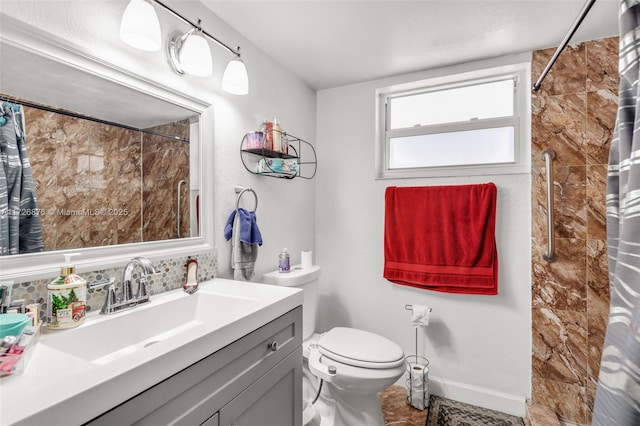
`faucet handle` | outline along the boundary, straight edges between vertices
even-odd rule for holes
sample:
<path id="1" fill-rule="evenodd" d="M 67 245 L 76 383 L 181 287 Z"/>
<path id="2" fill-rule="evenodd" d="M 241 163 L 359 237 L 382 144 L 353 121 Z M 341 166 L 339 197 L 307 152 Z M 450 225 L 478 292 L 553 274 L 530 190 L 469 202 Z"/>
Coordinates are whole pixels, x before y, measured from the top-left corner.
<path id="1" fill-rule="evenodd" d="M 88 282 L 87 285 L 87 289 L 89 293 L 93 293 L 96 289 L 101 288 L 105 288 L 111 285 L 115 282 L 115 277 L 110 277 L 112 278 L 106 278 L 99 281 L 92 282 Z"/>
<path id="2" fill-rule="evenodd" d="M 118 302 L 116 294 L 115 284 L 112 282 L 107 289 L 107 295 L 105 299 L 105 302 L 101 310 L 101 314 L 114 313 L 114 307 Z"/>

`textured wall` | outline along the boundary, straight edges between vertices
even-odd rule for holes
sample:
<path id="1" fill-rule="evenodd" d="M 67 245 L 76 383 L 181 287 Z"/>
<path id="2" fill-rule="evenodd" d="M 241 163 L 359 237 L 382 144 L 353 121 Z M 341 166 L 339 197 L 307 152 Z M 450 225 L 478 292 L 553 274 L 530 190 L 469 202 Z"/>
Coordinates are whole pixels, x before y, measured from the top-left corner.
<path id="1" fill-rule="evenodd" d="M 532 403 L 553 408 L 562 419 L 581 424 L 590 422 L 609 305 L 609 292 L 607 272 L 605 214 L 605 195 L 608 148 L 615 122 L 618 87 L 618 37 L 568 46 L 544 82 L 541 90 L 532 94 L 532 346 Z M 542 153 L 547 147 L 555 150 L 554 171 L 555 233 L 558 260 L 550 264 L 541 259 L 547 245 L 546 228 L 546 174 Z M 555 49 L 533 52 L 532 80 L 539 76 Z"/>

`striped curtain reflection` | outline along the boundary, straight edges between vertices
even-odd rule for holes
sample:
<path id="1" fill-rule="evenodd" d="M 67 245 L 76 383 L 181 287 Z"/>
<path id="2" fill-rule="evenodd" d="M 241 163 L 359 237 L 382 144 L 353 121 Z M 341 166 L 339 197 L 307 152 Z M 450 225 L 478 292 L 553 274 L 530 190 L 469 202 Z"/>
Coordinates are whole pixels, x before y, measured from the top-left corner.
<path id="1" fill-rule="evenodd" d="M 23 110 L 21 106 L 7 102 L 0 102 L 0 255 L 7 255 L 40 252 L 44 250 L 41 223 L 37 208 L 35 188 L 25 142 L 24 121 Z"/>

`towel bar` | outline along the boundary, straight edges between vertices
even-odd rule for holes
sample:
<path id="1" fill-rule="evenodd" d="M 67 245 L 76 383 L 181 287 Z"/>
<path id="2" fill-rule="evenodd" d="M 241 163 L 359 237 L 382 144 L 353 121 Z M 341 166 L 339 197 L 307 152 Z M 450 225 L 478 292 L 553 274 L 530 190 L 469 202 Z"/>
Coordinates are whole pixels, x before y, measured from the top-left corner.
<path id="1" fill-rule="evenodd" d="M 543 259 L 550 263 L 556 260 L 554 233 L 554 194 L 553 187 L 554 183 L 552 162 L 556 155 L 554 151 L 550 149 L 548 149 L 543 152 L 542 156 L 545 161 L 546 166 L 547 195 L 546 199 L 547 205 L 547 226 L 548 248 L 546 253 L 543 253 Z"/>
<path id="2" fill-rule="evenodd" d="M 240 209 L 239 208 L 239 204 L 242 196 L 245 192 L 250 192 L 253 194 L 255 201 L 255 205 L 253 210 L 254 212 L 257 210 L 258 202 L 258 198 L 256 193 L 253 189 L 249 188 L 238 185 L 236 186 L 235 187 L 235 193 L 239 195 L 237 195 L 236 206 L 236 210 Z"/>

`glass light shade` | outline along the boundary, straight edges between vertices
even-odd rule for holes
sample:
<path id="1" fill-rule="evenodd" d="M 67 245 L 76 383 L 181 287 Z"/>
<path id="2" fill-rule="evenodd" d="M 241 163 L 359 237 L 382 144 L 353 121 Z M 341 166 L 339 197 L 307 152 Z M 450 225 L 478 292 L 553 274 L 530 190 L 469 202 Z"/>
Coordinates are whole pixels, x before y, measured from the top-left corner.
<path id="1" fill-rule="evenodd" d="M 122 16 L 120 28 L 120 38 L 126 43 L 138 49 L 145 51 L 156 51 L 160 50 L 161 44 L 161 31 L 158 17 L 152 5 L 144 0 L 131 0 Z"/>
<path id="2" fill-rule="evenodd" d="M 213 70 L 211 53 L 206 39 L 201 35 L 197 33 L 194 33 L 185 39 L 179 50 L 178 56 L 180 64 L 184 72 L 192 75 L 204 77 L 211 75 Z"/>
<path id="3" fill-rule="evenodd" d="M 241 58 L 237 57 L 229 62 L 223 75 L 222 84 L 222 89 L 229 93 L 237 95 L 244 95 L 248 94 L 249 88 L 248 77 L 246 68 Z"/>

